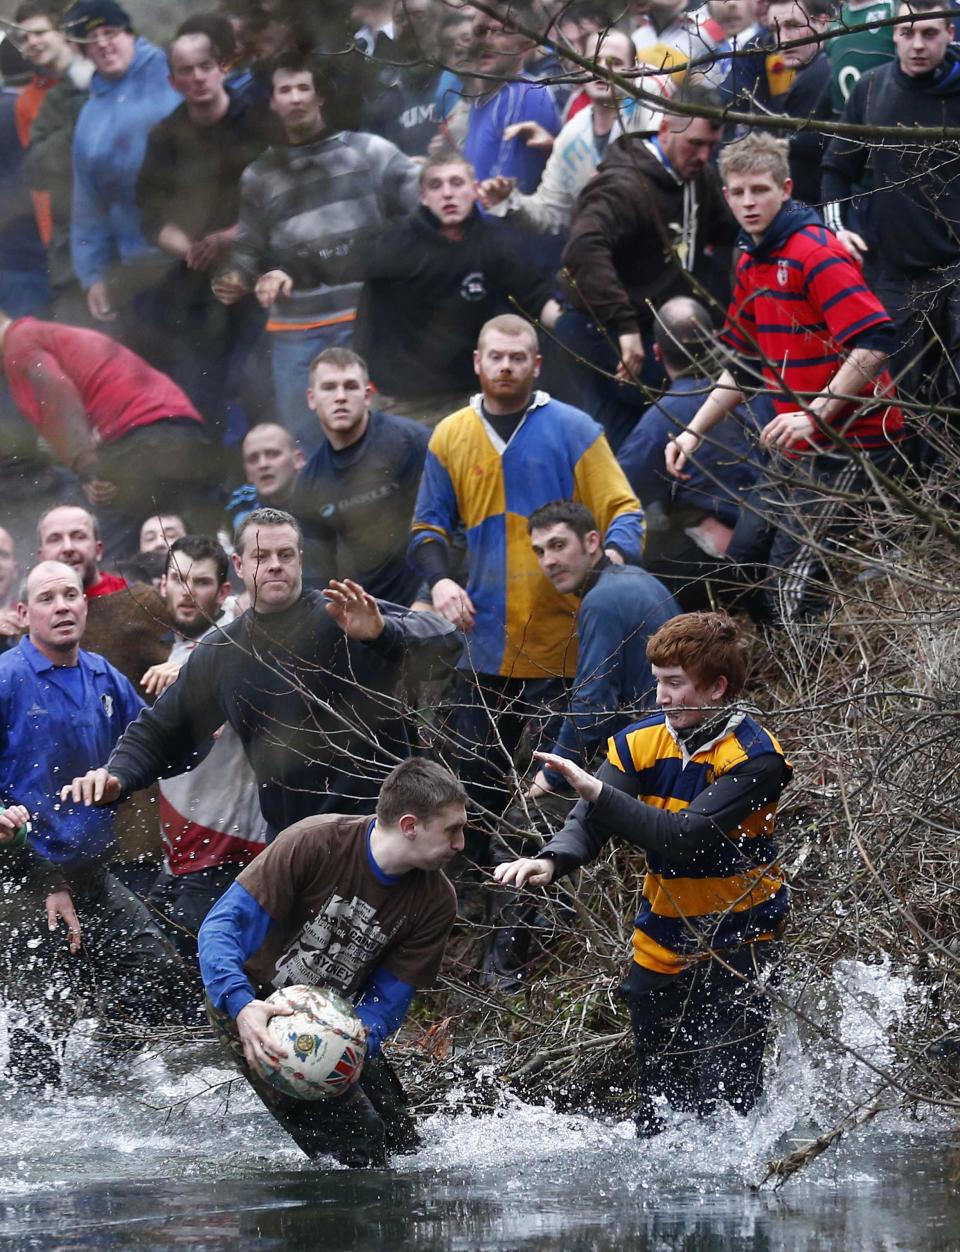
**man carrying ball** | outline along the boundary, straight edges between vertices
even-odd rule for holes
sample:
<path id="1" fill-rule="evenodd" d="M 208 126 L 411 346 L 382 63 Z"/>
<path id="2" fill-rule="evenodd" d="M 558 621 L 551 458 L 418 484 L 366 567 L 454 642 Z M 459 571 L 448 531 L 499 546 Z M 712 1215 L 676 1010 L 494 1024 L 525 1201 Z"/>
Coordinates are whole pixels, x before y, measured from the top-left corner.
<path id="1" fill-rule="evenodd" d="M 460 783 L 442 766 L 416 757 L 401 763 L 387 776 L 380 791 L 374 816 L 350 817 L 329 814 L 301 820 L 286 830 L 242 872 L 208 915 L 199 933 L 200 964 L 211 1020 L 247 1078 L 275 1118 L 309 1156 L 331 1155 L 348 1166 L 383 1165 L 387 1152 L 413 1148 L 416 1136 L 400 1084 L 381 1052 L 382 1041 L 400 1026 L 417 989 L 429 986 L 436 977 L 456 912 L 455 892 L 442 870 L 463 847 L 466 795 Z M 286 1055 L 266 1030 L 271 1016 L 290 1011 L 265 999 L 273 990 L 303 984 L 331 988 L 350 999 L 367 1032 L 367 1059 L 358 1082 L 345 1093 L 330 1100 L 302 1101 L 280 1092 L 268 1079 Z"/>

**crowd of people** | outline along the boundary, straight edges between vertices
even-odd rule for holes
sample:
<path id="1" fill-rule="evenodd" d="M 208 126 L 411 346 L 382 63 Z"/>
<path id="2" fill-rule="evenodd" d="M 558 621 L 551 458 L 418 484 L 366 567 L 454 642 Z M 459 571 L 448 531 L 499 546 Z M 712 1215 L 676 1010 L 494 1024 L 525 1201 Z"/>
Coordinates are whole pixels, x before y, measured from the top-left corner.
<path id="1" fill-rule="evenodd" d="M 46 459 L 50 499 L 0 530 L 0 913 L 13 938 L 2 953 L 3 998 L 13 1015 L 8 1070 L 21 1085 L 59 1082 L 63 1040 L 82 1001 L 113 1023 L 196 1024 L 201 1005 L 264 1103 L 305 1152 L 370 1165 L 416 1141 L 401 1089 L 381 1048 L 437 973 L 458 908 L 443 866 L 454 865 L 461 906 L 479 881 L 490 885 L 485 981 L 514 988 L 531 976 L 523 895 L 590 862 L 610 838 L 644 852 L 647 872 L 624 984 L 638 1054 L 638 1133 L 658 1134 L 668 1108 L 750 1110 L 760 1094 L 771 976 L 789 903 L 773 837 L 776 802 L 791 773 L 779 743 L 740 704 L 749 655 L 739 613 L 769 632 L 817 621 L 836 591 L 829 553 L 859 526 L 874 483 L 935 470 L 944 444 L 917 429 L 955 406 L 960 327 L 954 275 L 960 260 L 950 147 L 870 141 L 870 127 L 952 128 L 960 119 L 955 29 L 935 0 L 880 0 L 894 24 L 864 29 L 830 0 L 578 1 L 357 0 L 320 15 L 289 0 L 233 0 L 185 19 L 162 49 L 140 36 L 118 0 L 22 0 L 3 40 L 0 310 L 0 417 L 21 450 L 6 463 L 23 477 Z M 308 981 L 351 996 L 369 1037 L 361 1084 L 333 1109 L 282 1097 L 266 1078 L 279 1056 L 266 1031 L 269 990 Z M 543 848 L 516 827 L 554 801 L 563 823 Z M 838 118 L 861 127 L 831 137 L 814 124 Z"/>

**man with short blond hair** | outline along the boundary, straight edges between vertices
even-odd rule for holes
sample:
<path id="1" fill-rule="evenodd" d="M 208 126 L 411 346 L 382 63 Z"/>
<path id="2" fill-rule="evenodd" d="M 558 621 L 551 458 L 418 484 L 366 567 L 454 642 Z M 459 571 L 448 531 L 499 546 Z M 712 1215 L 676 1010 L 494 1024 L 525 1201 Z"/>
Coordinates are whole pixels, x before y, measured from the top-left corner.
<path id="1" fill-rule="evenodd" d="M 690 421 L 665 447 L 666 467 L 675 478 L 684 478 L 686 461 L 696 453 L 705 434 L 736 408 L 763 377 L 776 414 L 761 432 L 761 442 L 777 460 L 738 521 L 727 552 L 727 560 L 748 577 L 758 569 L 755 613 L 760 619 L 782 625 L 810 621 L 824 611 L 830 595 L 825 556 L 861 523 L 863 505 L 872 486 L 871 465 L 883 474 L 898 474 L 903 466 L 904 419 L 886 363 L 894 339 L 891 319 L 838 239 L 809 207 L 793 200 L 785 142 L 759 131 L 726 148 L 719 161 L 725 196 L 743 231 L 743 247 L 723 337 L 730 360 Z"/>
<path id="2" fill-rule="evenodd" d="M 331 577 L 355 579 L 373 596 L 397 604 L 412 605 L 421 581 L 406 559 L 409 530 L 429 437 L 426 427 L 406 418 L 369 409 L 373 393 L 364 359 L 347 348 L 331 348 L 318 355 L 310 365 L 307 403 L 316 415 L 323 438 L 299 477 L 291 506 L 304 532 L 304 574 L 307 587 L 323 586 Z"/>

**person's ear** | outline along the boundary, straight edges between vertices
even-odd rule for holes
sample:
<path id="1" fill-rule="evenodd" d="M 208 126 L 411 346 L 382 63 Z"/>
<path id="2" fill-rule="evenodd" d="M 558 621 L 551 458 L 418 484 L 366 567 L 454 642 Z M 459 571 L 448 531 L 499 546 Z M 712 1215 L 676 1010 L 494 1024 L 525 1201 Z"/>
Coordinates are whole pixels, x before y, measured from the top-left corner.
<path id="1" fill-rule="evenodd" d="M 710 693 L 710 699 L 716 703 L 720 703 L 726 694 L 729 686 L 729 681 L 726 675 L 719 675 L 714 684 Z"/>
<path id="2" fill-rule="evenodd" d="M 238 576 L 242 578 L 242 554 L 236 551 L 234 551 L 232 555 L 232 560 L 235 571 Z"/>

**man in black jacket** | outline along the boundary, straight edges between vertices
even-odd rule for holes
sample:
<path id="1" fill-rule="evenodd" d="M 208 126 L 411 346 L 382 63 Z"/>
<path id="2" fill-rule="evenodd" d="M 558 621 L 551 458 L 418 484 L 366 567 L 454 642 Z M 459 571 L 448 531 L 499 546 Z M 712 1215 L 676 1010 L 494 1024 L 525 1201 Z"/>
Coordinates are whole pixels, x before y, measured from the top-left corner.
<path id="1" fill-rule="evenodd" d="M 902 396 L 953 405 L 958 403 L 957 367 L 960 360 L 960 191 L 952 146 L 925 142 L 860 141 L 839 136 L 831 140 L 824 159 L 822 190 L 828 224 L 839 232 L 848 225 L 858 189 L 867 180 L 874 189 L 860 200 L 864 223 L 863 235 L 843 232 L 865 256 L 873 290 L 892 316 L 900 346 L 893 358 L 893 373 Z M 914 14 L 917 20 L 894 27 L 896 59 L 862 75 L 850 95 L 841 120 L 871 126 L 957 127 L 960 123 L 960 53 L 953 41 L 952 20 L 934 15 L 943 8 L 934 0 L 903 0 L 897 15 Z"/>
<path id="2" fill-rule="evenodd" d="M 652 353 L 653 310 L 674 296 L 695 294 L 701 284 L 723 296 L 727 279 L 720 284 L 713 248 L 733 243 L 737 230 L 721 195 L 719 181 L 710 159 L 722 136 L 722 123 L 710 116 L 665 115 L 655 137 L 629 133 L 616 140 L 577 200 L 563 262 L 562 280 L 567 306 L 557 325 L 557 338 L 585 368 L 581 368 L 581 394 L 577 403 L 601 423 L 615 453 L 651 400 L 647 388 L 661 390 L 667 379 Z M 719 111 L 724 101 L 716 90 L 690 85 L 677 98 L 691 107 Z"/>
<path id="3" fill-rule="evenodd" d="M 430 433 L 422 423 L 369 409 L 373 391 L 363 359 L 347 348 L 330 348 L 319 354 L 311 366 L 307 399 L 322 429 L 322 442 L 298 477 L 289 508 L 301 524 L 304 536 L 304 577 L 307 587 L 323 587 L 331 577 L 358 581 L 372 596 L 400 605 L 412 605 L 422 582 L 421 574 L 406 562 L 409 533 Z"/>
<path id="4" fill-rule="evenodd" d="M 476 388 L 473 353 L 481 327 L 496 315 L 513 312 L 551 324 L 557 309 L 551 298 L 551 282 L 528 261 L 514 232 L 481 216 L 476 206 L 478 194 L 473 168 L 462 156 L 450 151 L 429 158 L 421 168 L 421 207 L 410 219 L 379 236 L 370 246 L 365 269 L 366 277 L 356 333 L 359 350 L 368 362 L 373 383 L 384 393 L 384 408 L 433 423 L 463 405 L 464 397 Z"/>
<path id="5" fill-rule="evenodd" d="M 180 774 L 206 750 L 215 731 L 226 721 L 237 731 L 259 784 L 261 808 L 272 835 L 302 818 L 325 813 L 364 813 L 391 765 L 409 754 L 409 740 L 394 696 L 401 677 L 414 681 L 458 660 L 463 645 L 455 629 L 434 614 L 405 612 L 379 604 L 355 583 L 336 583 L 326 592 L 302 591 L 302 538 L 294 517 L 279 510 L 259 509 L 242 521 L 235 538 L 235 565 L 250 598 L 251 608 L 227 627 L 199 643 L 176 680 L 122 738 L 107 765 L 75 779 L 62 790 L 87 804 L 112 804 L 163 776 Z"/>

